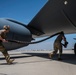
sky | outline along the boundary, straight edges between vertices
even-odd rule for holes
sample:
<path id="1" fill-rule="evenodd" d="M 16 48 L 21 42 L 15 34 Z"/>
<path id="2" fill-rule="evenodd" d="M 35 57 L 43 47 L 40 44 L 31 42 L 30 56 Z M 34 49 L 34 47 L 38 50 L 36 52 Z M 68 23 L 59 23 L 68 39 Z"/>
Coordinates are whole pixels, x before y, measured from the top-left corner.
<path id="1" fill-rule="evenodd" d="M 2 17 L 7 18 L 12 18 L 23 23 L 28 24 L 32 19 L 39 11 L 44 5 L 47 1 L 48 0 L 0 0 L 0 17 L 4 18 Z"/>
<path id="2" fill-rule="evenodd" d="M 48 0 L 0 0 L 0 18 L 10 18 L 18 21 L 23 23 L 27 25 L 34 17 L 46 3 Z M 38 50 L 36 49 L 40 50 L 44 50 L 42 49 L 49 50 L 53 49 L 53 43 L 56 37 L 55 37 L 53 38 L 52 38 L 48 40 L 41 43 L 30 45 L 26 47 L 21 48 L 23 49 L 34 50 Z M 70 41 L 68 47 L 68 49 L 72 49 L 76 41 L 72 38 L 75 38 L 76 36 L 76 34 L 72 34 L 70 35 L 66 35 L 68 41 Z M 38 38 L 35 40 L 39 40 L 44 38 Z"/>

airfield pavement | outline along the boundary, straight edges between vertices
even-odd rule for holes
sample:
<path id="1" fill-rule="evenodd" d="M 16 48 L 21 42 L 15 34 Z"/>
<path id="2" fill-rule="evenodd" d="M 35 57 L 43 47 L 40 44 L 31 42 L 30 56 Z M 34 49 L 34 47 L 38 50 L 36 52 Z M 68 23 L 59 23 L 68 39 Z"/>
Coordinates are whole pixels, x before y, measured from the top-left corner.
<path id="1" fill-rule="evenodd" d="M 49 59 L 48 54 L 49 53 L 52 51 L 28 51 L 24 50 L 26 51 L 9 51 L 10 57 L 15 59 L 14 63 L 10 65 L 7 65 L 5 60 L 2 54 L 0 52 L 0 75 L 76 75 L 76 57 L 73 52 L 73 50 L 64 50 L 63 53 L 62 57 L 63 59 L 62 61 L 58 61 L 57 59 L 57 55 L 59 54 L 55 55 L 52 59 Z"/>

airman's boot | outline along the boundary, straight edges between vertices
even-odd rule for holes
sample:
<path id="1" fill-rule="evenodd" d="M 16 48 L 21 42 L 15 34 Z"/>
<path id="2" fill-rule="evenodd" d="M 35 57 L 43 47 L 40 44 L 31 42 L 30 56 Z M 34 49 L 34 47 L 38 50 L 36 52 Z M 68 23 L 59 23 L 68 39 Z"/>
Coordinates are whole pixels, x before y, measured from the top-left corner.
<path id="1" fill-rule="evenodd" d="M 14 60 L 15 59 L 11 59 L 6 63 L 8 64 L 12 64 Z"/>
<path id="2" fill-rule="evenodd" d="M 53 54 L 51 53 L 49 53 L 49 58 L 52 58 Z"/>
<path id="3" fill-rule="evenodd" d="M 58 58 L 59 61 L 62 60 L 60 52 Z"/>
<path id="4" fill-rule="evenodd" d="M 14 59 L 10 59 L 10 57 L 7 51 L 7 50 L 4 49 L 2 52 L 2 53 L 5 57 L 7 64 L 12 64 L 13 63 Z"/>
<path id="5" fill-rule="evenodd" d="M 10 59 L 9 55 L 7 55 L 5 56 L 7 63 L 8 64 L 12 64 L 14 60 L 15 59 Z"/>

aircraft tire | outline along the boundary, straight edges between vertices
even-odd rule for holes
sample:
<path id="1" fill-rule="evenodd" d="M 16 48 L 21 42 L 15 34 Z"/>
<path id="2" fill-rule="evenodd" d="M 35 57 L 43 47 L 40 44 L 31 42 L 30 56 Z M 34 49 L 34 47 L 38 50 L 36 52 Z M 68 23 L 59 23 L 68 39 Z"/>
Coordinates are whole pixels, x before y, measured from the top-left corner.
<path id="1" fill-rule="evenodd" d="M 74 52 L 76 56 L 76 42 L 74 45 Z"/>

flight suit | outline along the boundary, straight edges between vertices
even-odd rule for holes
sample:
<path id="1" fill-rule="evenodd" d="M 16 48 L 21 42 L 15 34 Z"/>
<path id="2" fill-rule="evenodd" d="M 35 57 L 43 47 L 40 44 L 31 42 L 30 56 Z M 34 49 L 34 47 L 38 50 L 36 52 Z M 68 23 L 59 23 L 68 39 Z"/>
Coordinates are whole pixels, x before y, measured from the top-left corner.
<path id="1" fill-rule="evenodd" d="M 56 39 L 54 43 L 54 51 L 51 53 L 49 55 L 50 58 L 55 54 L 58 52 L 59 49 L 59 51 L 58 59 L 60 59 L 62 54 L 62 45 L 61 41 L 64 40 L 66 43 L 66 39 L 64 35 L 65 34 L 59 34 L 59 35 Z"/>
<path id="2" fill-rule="evenodd" d="M 13 60 L 10 60 L 10 57 L 7 51 L 3 45 L 2 42 L 2 40 L 0 40 L 0 50 L 5 57 L 7 63 L 10 64 L 15 60 L 11 59 Z M 2 31 L 4 30 L 0 30 L 0 35 L 4 40 L 6 38 L 6 34 Z"/>

